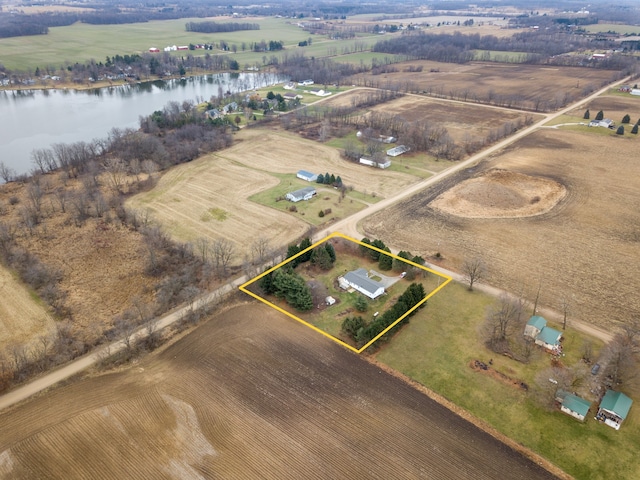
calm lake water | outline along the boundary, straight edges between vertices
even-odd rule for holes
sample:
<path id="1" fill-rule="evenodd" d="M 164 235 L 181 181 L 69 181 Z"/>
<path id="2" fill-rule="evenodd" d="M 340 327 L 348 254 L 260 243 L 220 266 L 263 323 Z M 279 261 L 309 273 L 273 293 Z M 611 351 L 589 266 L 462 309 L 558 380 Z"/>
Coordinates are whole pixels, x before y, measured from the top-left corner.
<path id="1" fill-rule="evenodd" d="M 139 128 L 138 119 L 162 108 L 170 101 L 182 102 L 186 100 L 205 101 L 229 91 L 233 93 L 246 91 L 283 82 L 289 79 L 266 73 L 226 73 L 189 78 L 185 80 L 175 80 L 151 82 L 83 91 L 63 90 L 0 91 L 0 160 L 20 174 L 29 172 L 33 167 L 30 155 L 33 149 L 50 147 L 53 143 L 71 143 L 79 141 L 89 141 L 96 138 L 105 138 L 111 128 Z"/>

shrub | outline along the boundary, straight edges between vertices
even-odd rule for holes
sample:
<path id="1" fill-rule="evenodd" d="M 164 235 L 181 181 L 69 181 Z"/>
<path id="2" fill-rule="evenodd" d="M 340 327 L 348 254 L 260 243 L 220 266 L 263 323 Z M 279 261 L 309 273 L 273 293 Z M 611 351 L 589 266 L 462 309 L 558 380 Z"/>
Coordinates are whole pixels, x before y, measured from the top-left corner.
<path id="1" fill-rule="evenodd" d="M 318 217 L 322 217 L 321 218 L 325 216 L 325 214 L 323 210 L 320 210 L 318 215 L 320 216 Z"/>

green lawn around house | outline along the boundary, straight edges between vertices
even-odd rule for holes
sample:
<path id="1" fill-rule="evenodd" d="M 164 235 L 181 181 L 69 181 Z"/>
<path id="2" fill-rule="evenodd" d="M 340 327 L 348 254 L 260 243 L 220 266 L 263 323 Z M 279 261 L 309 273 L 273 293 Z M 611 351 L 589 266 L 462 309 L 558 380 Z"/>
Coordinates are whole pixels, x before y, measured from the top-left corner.
<path id="1" fill-rule="evenodd" d="M 470 362 L 476 359 L 486 362 L 492 359 L 495 370 L 533 386 L 536 372 L 551 365 L 551 359 L 546 353 L 538 352 L 530 364 L 526 365 L 489 351 L 480 339 L 479 328 L 484 319 L 486 310 L 496 299 L 477 292 L 469 292 L 464 285 L 452 283 L 428 301 L 427 307 L 422 310 L 375 355 L 377 360 L 403 373 L 453 402 L 514 440 L 540 454 L 573 476 L 582 480 L 593 479 L 640 479 L 640 466 L 636 454 L 640 439 L 640 410 L 634 405 L 620 432 L 594 421 L 594 404 L 585 424 L 559 412 L 549 412 L 537 406 L 529 393 L 470 368 Z M 579 350 L 585 337 L 570 329 L 564 332 L 564 356 L 560 360 L 568 366 L 579 360 Z M 596 352 L 602 343 L 594 342 Z"/>
<path id="2" fill-rule="evenodd" d="M 374 203 L 380 199 L 360 192 L 349 192 L 341 199 L 341 192 L 328 185 L 319 184 L 312 182 L 307 182 L 297 178 L 294 174 L 281 174 L 269 173 L 280 179 L 280 183 L 276 186 L 249 197 L 251 201 L 289 213 L 313 225 L 321 225 L 329 221 L 347 217 L 365 208 L 367 203 Z M 293 203 L 283 198 L 286 194 L 305 187 L 315 187 L 318 193 L 310 200 Z M 320 210 L 324 212 L 329 209 L 332 211 L 323 216 L 319 215 Z"/>

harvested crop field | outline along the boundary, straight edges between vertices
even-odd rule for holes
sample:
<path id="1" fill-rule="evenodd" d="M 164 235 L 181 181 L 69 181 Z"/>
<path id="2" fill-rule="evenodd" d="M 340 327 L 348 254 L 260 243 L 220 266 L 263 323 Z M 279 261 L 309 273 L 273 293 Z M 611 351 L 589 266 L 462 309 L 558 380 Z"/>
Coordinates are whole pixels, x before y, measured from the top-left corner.
<path id="1" fill-rule="evenodd" d="M 192 241 L 201 237 L 212 239 L 224 238 L 234 243 L 237 251 L 244 253 L 255 238 L 262 236 L 271 240 L 273 246 L 286 244 L 303 234 L 308 227 L 306 223 L 288 214 L 264 207 L 248 200 L 249 196 L 277 185 L 280 180 L 264 172 L 246 167 L 230 160 L 213 155 L 209 155 L 192 162 L 175 167 L 163 175 L 156 186 L 150 191 L 135 196 L 127 203 L 131 208 L 149 209 L 154 219 L 160 223 L 172 237 L 181 241 Z"/>
<path id="2" fill-rule="evenodd" d="M 381 478 L 495 479 L 501 478 L 540 479 L 555 477 L 518 453 L 436 403 L 406 383 L 265 306 L 246 304 L 230 308 L 164 350 L 129 370 L 84 380 L 55 390 L 0 415 L 0 476 L 15 478 L 88 478 L 107 474 L 112 478 Z"/>
<path id="3" fill-rule="evenodd" d="M 400 249 L 410 250 L 427 257 L 439 251 L 444 258 L 443 265 L 458 271 L 465 258 L 481 256 L 489 268 L 488 283 L 515 292 L 523 291 L 532 300 L 540 281 L 541 285 L 540 303 L 560 311 L 563 297 L 570 303 L 570 316 L 605 327 L 626 322 L 640 315 L 640 299 L 637 294 L 640 284 L 636 266 L 640 253 L 640 164 L 637 160 L 635 139 L 615 136 L 595 136 L 588 133 L 545 129 L 525 138 L 483 164 L 464 171 L 452 178 L 366 220 L 363 226 L 368 237 L 377 238 Z M 467 179 L 480 179 L 493 168 L 530 176 L 549 179 L 564 186 L 567 192 L 564 198 L 547 213 L 526 218 L 467 218 L 459 212 L 444 212 L 434 207 L 453 194 L 451 188 Z M 468 196 L 467 200 L 474 202 L 480 211 L 479 197 Z"/>
<path id="4" fill-rule="evenodd" d="M 143 210 L 149 209 L 153 217 L 175 238 L 182 241 L 192 241 L 200 237 L 212 239 L 225 238 L 235 244 L 237 253 L 248 253 L 250 244 L 258 237 L 268 238 L 272 247 L 285 245 L 304 234 L 310 225 L 290 214 L 249 201 L 249 197 L 279 184 L 280 180 L 268 172 L 294 175 L 301 169 L 323 174 L 328 172 L 341 177 L 344 184 L 358 191 L 382 197 L 396 193 L 406 186 L 416 182 L 418 178 L 407 174 L 371 168 L 344 160 L 337 149 L 303 139 L 287 133 L 257 129 L 245 129 L 238 134 L 234 147 L 174 168 L 164 174 L 152 190 L 135 196 L 128 202 L 128 206 Z M 292 186 L 292 190 L 301 186 Z"/>
<path id="5" fill-rule="evenodd" d="M 563 100 L 580 98 L 618 77 L 619 72 L 578 67 L 546 66 L 498 63 L 471 62 L 463 65 L 425 61 L 412 61 L 395 65 L 399 71 L 376 75 L 368 74 L 355 77 L 353 82 L 359 85 L 378 86 L 398 85 L 402 91 L 424 92 L 436 96 L 453 96 L 459 99 L 493 103 L 498 105 L 544 111 L 557 109 Z M 422 66 L 422 71 L 415 70 Z M 408 72 L 410 66 L 414 71 Z"/>
<path id="6" fill-rule="evenodd" d="M 8 270 L 0 266 L 0 310 L 0 345 L 27 344 L 39 335 L 45 334 L 53 329 L 54 324 L 53 319 L 44 307 L 31 296 L 29 289 L 16 280 Z"/>
<path id="7" fill-rule="evenodd" d="M 582 117 L 586 108 L 589 108 L 592 120 L 600 109 L 603 111 L 604 117 L 612 119 L 616 124 L 620 124 L 623 117 L 628 113 L 631 118 L 631 126 L 640 119 L 640 97 L 636 96 L 624 95 L 607 95 L 598 97 L 586 105 L 578 110 L 573 110 L 570 115 Z"/>
<path id="8" fill-rule="evenodd" d="M 441 100 L 414 95 L 408 95 L 369 109 L 373 112 L 383 113 L 396 116 L 400 120 L 411 122 L 420 121 L 438 125 L 445 128 L 454 141 L 458 142 L 469 141 L 483 141 L 492 129 L 501 129 L 505 124 L 517 125 L 523 125 L 527 122 L 531 123 L 540 119 L 539 115 L 502 108 L 491 107 L 453 101 Z"/>
<path id="9" fill-rule="evenodd" d="M 284 173 L 295 173 L 301 169 L 316 173 L 328 172 L 341 177 L 344 184 L 364 193 L 374 193 L 383 198 L 401 191 L 405 187 L 418 181 L 418 178 L 404 173 L 378 169 L 351 162 L 341 158 L 339 150 L 316 142 L 303 139 L 288 132 L 257 129 L 243 131 L 237 142 L 230 148 L 219 153 L 221 157 L 240 163 L 249 167 L 267 172 Z"/>

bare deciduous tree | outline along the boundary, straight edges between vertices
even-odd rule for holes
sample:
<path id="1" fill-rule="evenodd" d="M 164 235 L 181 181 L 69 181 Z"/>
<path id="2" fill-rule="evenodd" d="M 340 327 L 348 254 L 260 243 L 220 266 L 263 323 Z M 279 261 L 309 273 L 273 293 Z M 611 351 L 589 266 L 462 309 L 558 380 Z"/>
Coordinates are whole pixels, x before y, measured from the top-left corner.
<path id="1" fill-rule="evenodd" d="M 479 257 L 475 257 L 473 258 L 465 260 L 462 266 L 462 271 L 469 285 L 468 290 L 471 291 L 473 290 L 473 285 L 481 280 L 485 277 L 487 273 L 487 269 L 485 264 L 483 260 Z"/>
<path id="2" fill-rule="evenodd" d="M 15 171 L 4 164 L 4 162 L 0 161 L 0 178 L 6 183 L 11 182 L 15 175 Z"/>
<path id="3" fill-rule="evenodd" d="M 251 246 L 252 262 L 257 265 L 264 263 L 269 253 L 270 249 L 270 242 L 268 238 L 260 236 L 252 242 Z"/>
<path id="4" fill-rule="evenodd" d="M 610 387 L 615 388 L 634 383 L 638 378 L 638 368 L 637 355 L 640 350 L 639 336 L 640 333 L 633 321 L 632 324 L 623 326 L 623 332 L 616 335 L 613 340 L 606 345 L 601 355 L 602 361 L 605 365 L 605 378 Z"/>
<path id="5" fill-rule="evenodd" d="M 487 313 L 484 327 L 487 344 L 491 349 L 497 352 L 510 352 L 510 348 L 508 338 L 514 331 L 520 331 L 523 304 L 521 300 L 511 298 L 505 294 L 499 298 L 499 301 L 490 308 Z"/>
<path id="6" fill-rule="evenodd" d="M 109 180 L 111 186 L 117 193 L 121 193 L 127 177 L 127 168 L 125 162 L 118 158 L 111 157 L 104 161 L 103 166 Z"/>
<path id="7" fill-rule="evenodd" d="M 235 248 L 234 244 L 230 240 L 223 238 L 215 240 L 212 244 L 212 254 L 215 267 L 221 275 L 226 276 L 228 267 L 234 254 Z"/>

